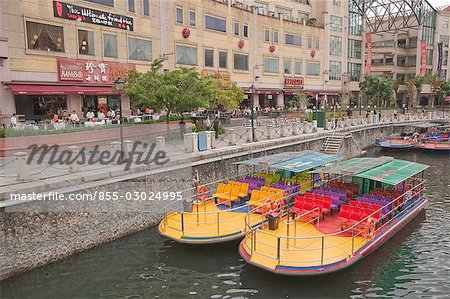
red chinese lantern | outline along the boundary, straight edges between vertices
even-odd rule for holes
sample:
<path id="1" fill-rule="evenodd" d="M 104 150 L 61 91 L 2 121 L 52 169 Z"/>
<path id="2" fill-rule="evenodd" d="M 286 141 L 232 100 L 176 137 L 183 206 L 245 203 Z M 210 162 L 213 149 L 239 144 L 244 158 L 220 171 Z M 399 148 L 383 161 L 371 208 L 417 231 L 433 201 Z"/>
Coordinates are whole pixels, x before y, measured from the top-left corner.
<path id="1" fill-rule="evenodd" d="M 184 38 L 188 38 L 190 36 L 190 32 L 189 27 L 188 29 L 187 27 L 182 30 L 182 35 Z"/>
<path id="2" fill-rule="evenodd" d="M 58 17 L 62 17 L 62 10 L 63 8 L 61 3 L 60 2 L 56 2 L 55 4 L 57 12 Z"/>
<path id="3" fill-rule="evenodd" d="M 269 46 L 269 50 L 272 54 L 274 52 L 276 48 L 275 45 L 274 46 L 273 44 Z"/>
<path id="4" fill-rule="evenodd" d="M 243 39 L 240 39 L 238 43 L 238 46 L 241 50 L 243 48 L 245 43 Z"/>
<path id="5" fill-rule="evenodd" d="M 311 50 L 310 54 L 312 58 L 313 56 L 313 59 L 316 54 L 316 51 L 315 50 Z"/>

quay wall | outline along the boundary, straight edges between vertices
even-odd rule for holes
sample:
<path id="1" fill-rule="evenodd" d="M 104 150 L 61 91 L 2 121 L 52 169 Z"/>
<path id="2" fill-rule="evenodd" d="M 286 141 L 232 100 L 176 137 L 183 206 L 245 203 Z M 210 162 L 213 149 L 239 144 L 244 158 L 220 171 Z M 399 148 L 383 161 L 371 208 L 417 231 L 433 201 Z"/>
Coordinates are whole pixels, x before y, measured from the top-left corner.
<path id="1" fill-rule="evenodd" d="M 89 206 L 75 212 L 47 212 L 40 201 L 22 205 L 27 207 L 14 212 L 4 208 L 0 208 L 0 280 L 52 262 L 157 224 L 162 217 L 165 209 L 182 210 L 182 201 L 171 202 L 169 206 L 165 201 L 153 201 L 136 208 L 125 204 L 116 206 L 114 211 L 97 210 Z M 323 134 L 306 140 L 297 139 L 286 143 L 276 142 L 255 144 L 251 149 L 236 147 L 202 159 L 188 165 L 176 165 L 157 173 L 135 173 L 133 178 L 125 176 L 114 180 L 97 181 L 92 187 L 84 187 L 91 192 L 106 190 L 121 191 L 139 190 L 152 191 L 165 190 L 178 191 L 188 186 L 192 186 L 192 182 L 185 182 L 182 178 L 192 178 L 197 172 L 201 183 L 221 180 L 236 173 L 236 167 L 233 163 L 242 160 L 286 151 L 319 150 L 327 135 Z M 386 136 L 412 129 L 410 124 L 387 124 L 351 130 L 354 138 L 346 138 L 339 154 L 347 158 L 360 155 L 360 150 L 369 147 L 382 133 Z"/>

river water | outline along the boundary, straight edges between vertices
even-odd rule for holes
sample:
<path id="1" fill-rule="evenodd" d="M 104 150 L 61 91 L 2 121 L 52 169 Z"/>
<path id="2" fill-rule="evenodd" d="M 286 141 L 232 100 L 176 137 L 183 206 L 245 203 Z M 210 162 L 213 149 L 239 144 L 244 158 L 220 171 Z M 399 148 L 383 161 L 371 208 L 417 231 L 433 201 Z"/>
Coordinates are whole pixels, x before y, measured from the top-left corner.
<path id="1" fill-rule="evenodd" d="M 415 152 L 388 154 L 398 158 L 431 165 L 426 174 L 429 203 L 426 209 L 397 235 L 375 252 L 357 264 L 340 272 L 316 277 L 294 277 L 278 276 L 245 264 L 237 252 L 238 242 L 205 246 L 186 246 L 161 238 L 154 227 L 149 229 L 46 266 L 0 282 L 0 299 L 19 298 L 181 298 L 375 298 L 450 298 L 450 181 L 449 174 L 450 160 L 448 155 L 437 155 Z M 368 156 L 382 155 L 376 148 L 369 150 Z"/>

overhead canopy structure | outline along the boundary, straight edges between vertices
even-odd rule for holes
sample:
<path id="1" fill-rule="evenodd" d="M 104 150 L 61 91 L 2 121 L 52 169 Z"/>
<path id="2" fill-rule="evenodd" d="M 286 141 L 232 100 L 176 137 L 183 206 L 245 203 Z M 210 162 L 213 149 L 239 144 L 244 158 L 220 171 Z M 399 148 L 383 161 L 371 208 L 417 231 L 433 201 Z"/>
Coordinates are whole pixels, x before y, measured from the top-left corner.
<path id="1" fill-rule="evenodd" d="M 302 153 L 304 154 L 296 158 L 281 162 L 271 165 L 272 168 L 281 169 L 297 173 L 305 171 L 319 167 L 328 163 L 334 162 L 341 159 L 339 156 L 329 155 L 318 152 L 307 151 Z"/>
<path id="2" fill-rule="evenodd" d="M 387 163 L 361 173 L 357 174 L 357 178 L 358 177 L 380 182 L 391 185 L 396 185 L 417 174 L 423 171 L 429 167 L 428 165 L 412 162 L 401 160 L 394 160 Z"/>
<path id="3" fill-rule="evenodd" d="M 344 161 L 328 166 L 323 167 L 316 170 L 312 171 L 312 173 L 321 173 L 341 175 L 347 174 L 348 175 L 353 175 L 383 164 L 394 159 L 390 157 L 383 156 L 378 158 L 356 158 Z"/>
<path id="4" fill-rule="evenodd" d="M 241 165 L 253 165 L 258 166 L 256 165 L 263 166 L 270 166 L 276 163 L 277 163 L 289 160 L 294 158 L 299 157 L 305 153 L 306 152 L 282 152 L 284 153 L 275 154 L 267 156 L 260 157 L 252 159 L 245 160 L 234 163 L 234 164 Z"/>

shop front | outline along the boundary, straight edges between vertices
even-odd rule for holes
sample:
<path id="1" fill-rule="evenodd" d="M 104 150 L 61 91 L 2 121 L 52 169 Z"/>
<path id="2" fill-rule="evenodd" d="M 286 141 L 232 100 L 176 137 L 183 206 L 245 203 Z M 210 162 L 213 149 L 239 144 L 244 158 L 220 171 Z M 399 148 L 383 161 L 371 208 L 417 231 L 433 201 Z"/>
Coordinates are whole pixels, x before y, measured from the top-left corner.
<path id="1" fill-rule="evenodd" d="M 295 94 L 304 92 L 303 87 L 304 89 L 304 81 L 303 77 L 285 77 L 284 80 L 284 86 L 283 90 L 284 96 L 284 107 L 291 107 L 293 96 L 294 98 Z"/>

